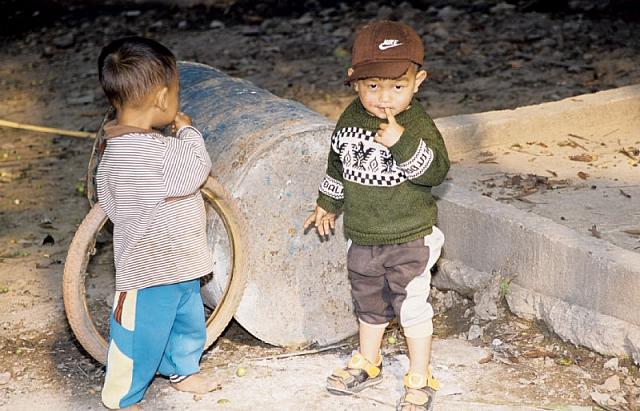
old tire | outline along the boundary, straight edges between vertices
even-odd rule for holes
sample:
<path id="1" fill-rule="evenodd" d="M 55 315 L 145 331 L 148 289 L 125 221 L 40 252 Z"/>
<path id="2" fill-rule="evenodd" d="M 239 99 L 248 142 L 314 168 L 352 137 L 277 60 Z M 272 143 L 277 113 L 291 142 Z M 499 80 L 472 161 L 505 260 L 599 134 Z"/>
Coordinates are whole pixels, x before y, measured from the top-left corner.
<path id="1" fill-rule="evenodd" d="M 97 236 L 107 221 L 107 216 L 98 203 L 96 203 L 79 226 L 70 245 L 64 267 L 63 282 L 63 296 L 65 309 L 68 321 L 76 337 L 85 350 L 99 362 L 105 364 L 108 345 L 106 340 L 96 327 L 87 303 L 85 281 L 86 270 L 95 248 Z M 205 350 L 216 340 L 231 320 L 240 301 L 246 283 L 247 271 L 245 232 L 242 215 L 230 195 L 217 181 L 210 177 L 201 190 L 206 206 L 212 208 L 218 215 L 224 224 L 231 248 L 231 264 L 229 277 L 224 294 L 206 320 L 207 339 L 205 345 Z"/>

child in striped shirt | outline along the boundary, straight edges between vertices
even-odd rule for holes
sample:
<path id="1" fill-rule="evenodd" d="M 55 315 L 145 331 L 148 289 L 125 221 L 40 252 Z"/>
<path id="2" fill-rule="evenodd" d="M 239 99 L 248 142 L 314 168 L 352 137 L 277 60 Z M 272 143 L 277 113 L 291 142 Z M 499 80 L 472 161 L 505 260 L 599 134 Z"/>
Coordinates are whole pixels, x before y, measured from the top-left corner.
<path id="1" fill-rule="evenodd" d="M 116 271 L 116 294 L 110 322 L 110 335 L 106 374 L 102 395 L 103 404 L 110 409 L 140 409 L 139 404 L 156 373 L 169 377 L 170 384 L 178 390 L 205 394 L 219 385 L 199 375 L 199 364 L 206 338 L 204 308 L 200 293 L 200 277 L 212 272 L 212 261 L 206 237 L 206 217 L 204 205 L 199 189 L 209 175 L 211 164 L 202 135 L 192 126 L 189 116 L 179 112 L 178 73 L 175 57 L 167 48 L 152 40 L 139 37 L 128 37 L 113 42 L 103 48 L 98 61 L 99 79 L 109 101 L 116 109 L 116 119 L 104 126 L 106 146 L 97 171 L 96 180 L 99 203 L 114 225 L 113 240 Z M 156 131 L 172 123 L 176 130 L 176 137 L 167 137 Z"/>

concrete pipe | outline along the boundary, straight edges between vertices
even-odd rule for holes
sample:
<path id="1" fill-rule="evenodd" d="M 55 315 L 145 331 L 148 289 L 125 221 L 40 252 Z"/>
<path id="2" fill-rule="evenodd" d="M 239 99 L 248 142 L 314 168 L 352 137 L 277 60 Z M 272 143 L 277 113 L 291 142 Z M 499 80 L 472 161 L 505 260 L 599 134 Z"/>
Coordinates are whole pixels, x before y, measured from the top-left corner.
<path id="1" fill-rule="evenodd" d="M 330 137 L 334 124 L 298 103 L 279 98 L 247 81 L 230 77 L 215 69 L 201 64 L 183 62 L 179 64 L 182 110 L 190 115 L 195 126 L 202 130 L 213 165 L 212 174 L 232 195 L 244 217 L 247 230 L 245 247 L 248 263 L 247 284 L 235 316 L 238 322 L 256 337 L 271 344 L 286 346 L 300 346 L 312 343 L 329 344 L 354 334 L 358 328 L 353 312 L 346 267 L 346 241 L 339 218 L 335 236 L 322 243 L 315 232 L 303 233 L 302 223 L 315 204 L 318 186 L 324 174 Z M 205 298 L 216 298 L 221 294 L 219 284 L 225 284 L 229 260 L 225 236 L 211 239 L 216 264 L 214 280 L 205 287 Z M 209 236 L 217 236 L 219 222 L 210 220 Z"/>

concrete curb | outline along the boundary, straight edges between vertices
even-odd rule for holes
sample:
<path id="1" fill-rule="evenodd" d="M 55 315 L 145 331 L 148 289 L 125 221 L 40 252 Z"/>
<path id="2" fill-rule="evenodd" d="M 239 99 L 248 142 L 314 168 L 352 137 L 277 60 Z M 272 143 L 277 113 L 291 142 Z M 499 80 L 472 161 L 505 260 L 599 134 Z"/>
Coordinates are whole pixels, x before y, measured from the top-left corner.
<path id="1" fill-rule="evenodd" d="M 434 120 L 443 135 L 450 155 L 454 157 L 471 150 L 487 148 L 506 143 L 521 143 L 537 139 L 546 140 L 569 134 L 588 134 L 600 129 L 607 131 L 630 122 L 640 125 L 640 84 L 589 94 L 577 96 L 558 101 L 508 110 L 494 111 L 441 118 Z"/>
<path id="2" fill-rule="evenodd" d="M 468 295 L 474 290 L 485 286 L 495 270 L 506 277 L 514 277 L 508 300 L 510 307 L 516 314 L 540 319 L 563 338 L 605 354 L 631 356 L 640 363 L 640 254 L 573 230 L 543 217 L 520 210 L 456 186 L 455 182 L 444 184 L 433 191 L 439 196 L 439 226 L 446 234 L 447 240 L 443 256 L 449 263 L 449 268 L 434 278 L 434 285 L 454 289 Z M 451 117 L 436 120 L 453 158 L 469 150 L 496 145 L 565 136 L 569 133 L 593 135 L 594 130 L 609 130 L 621 124 L 640 126 L 640 85 L 622 88 L 514 110 Z"/>

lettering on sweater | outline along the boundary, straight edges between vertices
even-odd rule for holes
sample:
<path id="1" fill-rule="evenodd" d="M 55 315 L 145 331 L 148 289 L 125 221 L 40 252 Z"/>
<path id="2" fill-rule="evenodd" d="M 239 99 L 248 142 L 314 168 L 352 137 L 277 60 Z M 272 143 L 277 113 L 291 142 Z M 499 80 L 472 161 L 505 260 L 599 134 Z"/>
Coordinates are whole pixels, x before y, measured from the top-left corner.
<path id="1" fill-rule="evenodd" d="M 339 200 L 344 199 L 344 194 L 343 190 L 344 190 L 343 184 L 339 181 L 327 175 L 326 175 L 321 183 L 319 188 L 320 192 L 334 199 Z"/>

